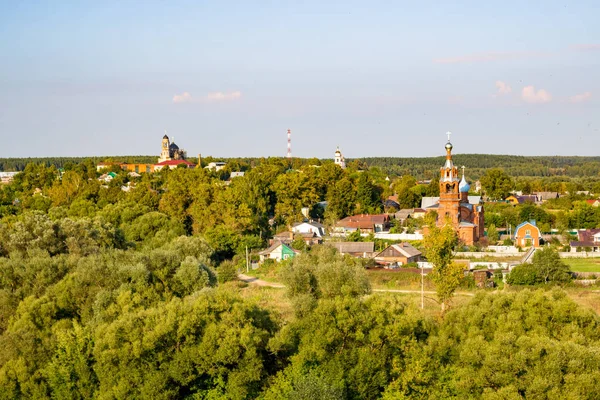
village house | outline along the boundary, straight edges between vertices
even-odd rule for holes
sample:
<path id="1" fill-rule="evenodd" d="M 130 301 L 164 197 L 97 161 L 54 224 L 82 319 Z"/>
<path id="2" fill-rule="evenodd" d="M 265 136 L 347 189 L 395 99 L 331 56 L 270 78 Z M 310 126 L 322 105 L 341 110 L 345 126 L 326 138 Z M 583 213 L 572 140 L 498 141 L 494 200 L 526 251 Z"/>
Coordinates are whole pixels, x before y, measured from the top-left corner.
<path id="1" fill-rule="evenodd" d="M 412 217 L 415 218 L 424 218 L 427 213 L 426 209 L 422 208 L 414 208 L 413 210 Z M 432 198 L 435 199 L 440 199 L 438 198 Z"/>
<path id="2" fill-rule="evenodd" d="M 211 162 L 206 166 L 203 168 L 214 171 L 220 171 L 225 168 L 226 164 L 225 162 Z"/>
<path id="3" fill-rule="evenodd" d="M 299 222 L 292 225 L 291 230 L 293 233 L 302 234 L 313 234 L 319 237 L 323 237 L 325 234 L 325 226 L 320 223 L 313 221 L 308 222 Z"/>
<path id="4" fill-rule="evenodd" d="M 102 182 L 107 183 L 111 182 L 117 175 L 115 172 L 110 172 L 103 174 L 97 179 Z"/>
<path id="5" fill-rule="evenodd" d="M 535 195 L 518 195 L 514 194 L 509 196 L 504 200 L 507 202 L 514 205 L 522 204 L 527 203 L 536 203 L 537 201 L 537 196 Z"/>
<path id="6" fill-rule="evenodd" d="M 591 199 L 593 200 L 586 200 L 586 203 L 594 207 L 599 207 L 600 205 L 600 200 L 596 199 Z"/>
<path id="7" fill-rule="evenodd" d="M 374 253 L 374 242 L 326 242 L 326 245 L 336 248 L 341 255 L 350 255 L 354 257 L 363 258 L 371 258 Z"/>
<path id="8" fill-rule="evenodd" d="M 402 226 L 405 223 L 407 219 L 412 218 L 414 213 L 414 209 L 401 209 L 394 214 L 394 218 L 399 221 Z"/>
<path id="9" fill-rule="evenodd" d="M 533 194 L 537 197 L 536 203 L 542 203 L 552 199 L 558 199 L 560 196 L 558 192 L 537 192 Z"/>
<path id="10" fill-rule="evenodd" d="M 531 221 L 527 221 L 520 224 L 516 227 L 514 235 L 515 246 L 526 247 L 540 247 L 540 238 L 542 237 L 541 233 L 539 229 L 536 225 L 536 221 L 532 220 Z"/>
<path id="11" fill-rule="evenodd" d="M 287 245 L 280 242 L 276 242 L 265 250 L 258 253 L 260 258 L 260 262 L 264 262 L 265 260 L 270 259 L 280 262 L 280 261 L 295 257 L 295 256 L 301 252 L 293 249 Z"/>
<path id="12" fill-rule="evenodd" d="M 290 231 L 283 231 L 285 232 L 281 232 L 274 235 L 270 242 L 270 246 L 271 245 L 275 243 L 278 242 L 286 244 L 290 244 L 294 239 L 294 233 Z"/>
<path id="13" fill-rule="evenodd" d="M 6 172 L 2 171 L 1 173 L 0 171 L 0 183 L 6 184 L 11 183 L 15 175 L 16 175 L 20 172 Z"/>
<path id="14" fill-rule="evenodd" d="M 389 246 L 385 249 L 375 256 L 375 261 L 379 264 L 388 267 L 392 267 L 405 265 L 409 263 L 415 263 L 420 261 L 422 253 L 418 250 L 408 243 L 397 243 Z"/>
<path id="15" fill-rule="evenodd" d="M 362 215 L 356 215 L 347 217 L 341 220 L 334 226 L 333 231 L 336 234 L 344 236 L 357 231 L 365 235 L 379 232 L 388 231 L 390 226 L 390 218 L 388 214 L 376 214 L 374 215 L 364 214 Z"/>
<path id="16" fill-rule="evenodd" d="M 589 251 L 594 252 L 600 252 L 600 229 L 583 229 L 577 231 L 578 239 L 579 240 L 570 242 L 571 252 Z"/>

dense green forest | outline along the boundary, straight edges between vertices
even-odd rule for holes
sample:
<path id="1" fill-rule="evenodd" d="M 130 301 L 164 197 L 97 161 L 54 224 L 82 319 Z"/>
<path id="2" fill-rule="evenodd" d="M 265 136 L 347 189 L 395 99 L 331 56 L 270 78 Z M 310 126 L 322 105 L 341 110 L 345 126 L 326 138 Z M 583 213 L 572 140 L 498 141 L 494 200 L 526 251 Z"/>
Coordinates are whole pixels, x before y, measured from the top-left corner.
<path id="1" fill-rule="evenodd" d="M 456 154 L 452 156 L 456 164 L 466 166 L 469 174 L 473 179 L 479 179 L 489 168 L 501 168 L 512 177 L 530 176 L 535 177 L 600 177 L 600 157 L 566 156 L 527 156 L 476 154 Z M 364 167 L 379 167 L 384 173 L 394 176 L 411 175 L 419 179 L 427 179 L 437 175 L 437 171 L 444 162 L 444 156 L 438 157 L 412 157 L 408 158 L 394 157 L 375 157 L 348 159 L 349 163 Z M 133 163 L 156 163 L 156 156 L 111 156 L 109 157 L 58 157 L 36 158 L 0 158 L 0 171 L 22 171 L 28 163 L 41 163 L 47 166 L 53 165 L 57 168 L 61 168 L 70 163 L 82 163 L 89 158 L 95 162 L 106 161 L 115 161 Z M 230 163 L 255 166 L 266 160 L 265 158 L 222 158 L 206 157 L 203 161 L 203 166 L 212 161 L 225 161 Z M 319 165 L 328 160 L 320 160 L 315 158 L 303 159 L 297 158 L 292 161 L 295 167 L 310 164 Z M 192 161 L 197 162 L 197 158 L 191 157 Z"/>
<path id="2" fill-rule="evenodd" d="M 180 168 L 134 177 L 116 168 L 116 177 L 109 182 L 99 181 L 94 161 L 65 162 L 62 171 L 47 163 L 28 163 L 9 185 L 0 185 L 0 398 L 151 398 L 228 399 L 521 398 L 600 398 L 600 318 L 593 312 L 577 305 L 560 289 L 481 294 L 440 314 L 424 312 L 397 295 L 373 292 L 362 262 L 339 254 L 328 246 L 317 246 L 282 264 L 280 277 L 287 289 L 254 290 L 236 281 L 237 271 L 244 267 L 245 249 L 264 249 L 270 236 L 303 219 L 301 209 L 309 206 L 311 215 L 329 224 L 349 214 L 384 211 L 382 200 L 395 192 L 402 205 L 415 205 L 423 195 L 437 195 L 437 182 L 421 186 L 412 175 L 391 179 L 379 168 L 351 162 L 345 170 L 326 160 L 318 168 L 299 161 L 266 158 L 259 163 L 237 160 L 220 172 Z M 600 226 L 600 213 L 574 194 L 557 200 L 552 209 L 531 204 L 512 206 L 502 202 L 490 205 L 488 215 L 500 225 L 504 217 L 529 218 L 532 214 L 553 224 Z M 543 179 L 519 182 L 500 170 L 490 169 L 481 183 L 491 193 L 519 184 L 542 185 L 551 183 Z M 442 257 L 449 275 L 432 274 L 440 293 L 444 288 L 447 302 L 459 281 L 452 263 Z M 548 277 L 523 269 L 518 282 L 549 287 Z M 244 177 L 228 179 L 232 170 L 246 170 Z M 580 186 L 569 180 L 562 183 L 572 191 Z M 566 271 L 557 271 L 555 281 L 562 282 Z M 435 252 L 437 243 L 424 244 Z M 317 204 L 328 201 L 325 210 Z"/>
<path id="3" fill-rule="evenodd" d="M 512 177 L 530 176 L 535 177 L 551 177 L 555 176 L 576 177 L 600 177 L 600 157 L 564 156 L 524 156 L 481 154 L 452 154 L 455 165 L 466 166 L 469 175 L 476 179 L 484 175 L 487 169 L 496 168 L 501 168 Z M 419 179 L 430 178 L 444 164 L 444 156 L 438 157 L 409 158 L 389 157 L 380 157 L 360 158 L 359 160 L 370 166 L 377 166 L 387 173 L 397 176 L 404 175 L 412 175 Z"/>

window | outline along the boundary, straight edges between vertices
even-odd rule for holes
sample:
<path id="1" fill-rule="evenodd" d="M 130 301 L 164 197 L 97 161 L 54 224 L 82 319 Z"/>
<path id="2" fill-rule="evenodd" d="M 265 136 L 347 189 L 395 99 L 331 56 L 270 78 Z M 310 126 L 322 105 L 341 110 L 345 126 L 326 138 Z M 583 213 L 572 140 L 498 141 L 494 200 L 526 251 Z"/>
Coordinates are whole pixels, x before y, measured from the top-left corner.
<path id="1" fill-rule="evenodd" d="M 526 232 L 526 236 L 527 235 L 531 236 L 531 230 L 526 230 L 525 234 Z"/>

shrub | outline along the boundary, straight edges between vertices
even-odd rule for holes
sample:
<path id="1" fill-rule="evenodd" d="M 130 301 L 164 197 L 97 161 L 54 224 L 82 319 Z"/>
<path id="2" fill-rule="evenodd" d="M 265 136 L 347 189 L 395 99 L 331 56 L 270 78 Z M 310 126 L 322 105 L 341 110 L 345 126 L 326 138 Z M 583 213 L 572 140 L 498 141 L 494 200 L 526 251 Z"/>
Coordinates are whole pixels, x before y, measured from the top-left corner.
<path id="1" fill-rule="evenodd" d="M 217 279 L 220 284 L 231 281 L 237 279 L 237 267 L 235 263 L 231 261 L 223 261 L 217 269 Z"/>

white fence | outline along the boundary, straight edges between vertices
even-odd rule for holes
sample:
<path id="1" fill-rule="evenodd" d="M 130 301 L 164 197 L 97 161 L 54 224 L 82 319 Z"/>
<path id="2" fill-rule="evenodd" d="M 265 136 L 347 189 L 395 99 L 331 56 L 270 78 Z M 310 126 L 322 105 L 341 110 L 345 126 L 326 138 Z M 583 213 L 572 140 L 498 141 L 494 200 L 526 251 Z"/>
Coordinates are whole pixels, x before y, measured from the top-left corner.
<path id="1" fill-rule="evenodd" d="M 404 233 L 395 234 L 384 232 L 379 232 L 374 234 L 376 239 L 397 240 L 422 240 L 424 236 L 420 233 L 412 233 L 414 234 Z"/>
<path id="2" fill-rule="evenodd" d="M 525 252 L 506 252 L 502 253 L 492 252 L 457 252 L 454 254 L 455 258 L 473 258 L 496 257 L 523 257 L 525 254 Z"/>
<path id="3" fill-rule="evenodd" d="M 477 261 L 473 262 L 474 261 L 470 262 L 470 269 L 476 269 L 474 268 L 481 269 L 481 267 L 483 267 L 489 269 L 508 269 L 510 265 L 509 264 L 511 263 L 503 262 L 481 262 Z"/>
<path id="4" fill-rule="evenodd" d="M 518 253 L 518 249 L 514 246 L 488 246 L 487 249 L 494 252 L 499 253 Z"/>
<path id="5" fill-rule="evenodd" d="M 559 254 L 561 258 L 600 258 L 600 252 L 560 252 Z"/>

